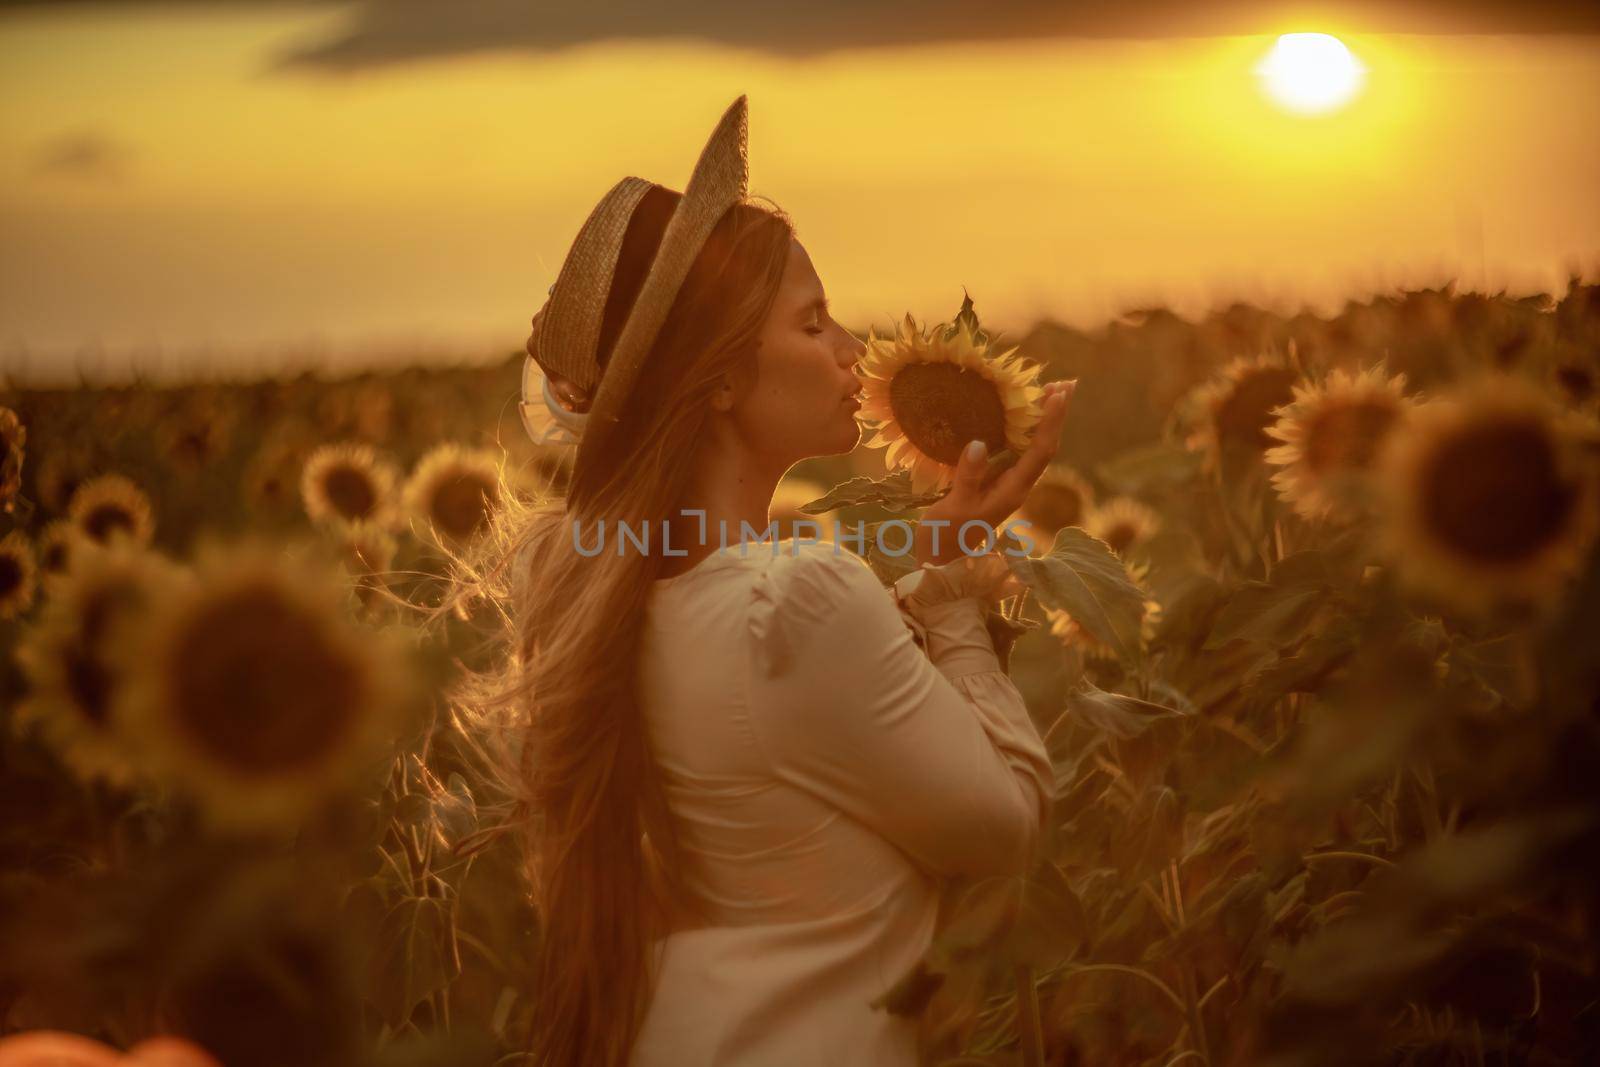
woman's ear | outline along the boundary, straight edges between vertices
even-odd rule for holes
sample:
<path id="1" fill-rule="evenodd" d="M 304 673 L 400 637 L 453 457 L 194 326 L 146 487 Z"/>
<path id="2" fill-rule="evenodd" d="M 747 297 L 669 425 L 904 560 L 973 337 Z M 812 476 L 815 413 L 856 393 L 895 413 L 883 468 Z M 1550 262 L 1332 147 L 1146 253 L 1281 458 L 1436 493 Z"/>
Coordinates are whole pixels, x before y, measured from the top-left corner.
<path id="1" fill-rule="evenodd" d="M 552 391 L 556 396 L 569 410 L 580 413 L 587 412 L 590 405 L 590 399 L 571 379 L 558 375 L 550 375 L 549 379 Z"/>

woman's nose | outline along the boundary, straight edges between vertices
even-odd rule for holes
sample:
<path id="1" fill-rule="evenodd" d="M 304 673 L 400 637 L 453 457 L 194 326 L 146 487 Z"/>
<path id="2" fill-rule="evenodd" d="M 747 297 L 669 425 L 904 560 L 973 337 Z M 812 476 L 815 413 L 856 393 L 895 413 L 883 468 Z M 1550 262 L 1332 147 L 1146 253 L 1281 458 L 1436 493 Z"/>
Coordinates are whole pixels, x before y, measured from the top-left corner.
<path id="1" fill-rule="evenodd" d="M 866 351 L 866 344 L 847 329 L 845 333 L 850 342 L 841 348 L 841 356 L 847 366 L 852 366 L 860 361 Z"/>

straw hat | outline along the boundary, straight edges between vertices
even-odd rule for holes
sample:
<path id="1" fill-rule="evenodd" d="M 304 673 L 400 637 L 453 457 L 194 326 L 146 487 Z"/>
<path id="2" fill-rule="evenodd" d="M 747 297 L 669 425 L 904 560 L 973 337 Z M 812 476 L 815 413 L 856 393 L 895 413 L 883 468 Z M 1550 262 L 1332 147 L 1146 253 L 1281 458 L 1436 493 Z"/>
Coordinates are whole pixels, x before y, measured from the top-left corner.
<path id="1" fill-rule="evenodd" d="M 542 308 L 534 317 L 523 374 L 521 411 L 525 427 L 536 442 L 576 443 L 579 457 L 598 454 L 605 439 L 614 433 L 622 412 L 679 289 L 713 228 L 728 210 L 747 196 L 747 97 L 741 94 L 727 109 L 706 141 L 683 193 L 666 224 L 644 280 L 603 367 L 598 358 L 602 319 L 626 233 L 643 196 L 658 184 L 636 177 L 624 177 L 602 197 L 578 232 Z M 554 396 L 547 374 L 569 378 L 591 403 L 585 413 Z"/>

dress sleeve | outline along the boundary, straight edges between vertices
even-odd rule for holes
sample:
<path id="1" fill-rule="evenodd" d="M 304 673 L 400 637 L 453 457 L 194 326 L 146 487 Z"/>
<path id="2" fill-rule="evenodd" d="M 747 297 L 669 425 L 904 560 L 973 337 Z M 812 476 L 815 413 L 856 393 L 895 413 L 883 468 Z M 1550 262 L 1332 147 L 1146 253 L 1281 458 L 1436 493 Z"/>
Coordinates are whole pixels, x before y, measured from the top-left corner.
<path id="1" fill-rule="evenodd" d="M 820 797 L 880 833 L 933 873 L 950 876 L 1013 873 L 1026 869 L 1032 859 L 1052 800 L 1053 773 L 1046 750 L 1017 688 L 1000 668 L 983 621 L 983 602 L 997 587 L 1004 560 L 968 567 L 966 558 L 938 567 L 924 566 L 887 591 L 861 558 L 825 543 L 799 555 L 775 559 L 755 584 L 750 618 L 754 705 L 751 710 L 756 739 L 777 777 Z"/>

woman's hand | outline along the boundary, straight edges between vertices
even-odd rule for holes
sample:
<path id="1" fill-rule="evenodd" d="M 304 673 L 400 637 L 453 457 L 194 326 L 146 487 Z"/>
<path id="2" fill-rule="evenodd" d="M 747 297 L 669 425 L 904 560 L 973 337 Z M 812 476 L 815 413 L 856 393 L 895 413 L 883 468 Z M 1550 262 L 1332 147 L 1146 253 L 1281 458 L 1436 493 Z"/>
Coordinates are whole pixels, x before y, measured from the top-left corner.
<path id="1" fill-rule="evenodd" d="M 943 564 L 964 554 L 958 538 L 963 523 L 979 520 L 996 529 L 1022 505 L 1028 493 L 1058 451 L 1060 432 L 1077 379 L 1045 384 L 1044 411 L 1028 447 L 1017 462 L 985 484 L 988 451 L 981 441 L 975 442 L 977 449 L 965 448 L 955 470 L 953 486 L 945 496 L 925 510 L 916 529 L 914 552 L 918 563 Z M 967 531 L 966 541 L 972 555 L 978 553 L 987 539 L 987 532 L 980 528 Z"/>

